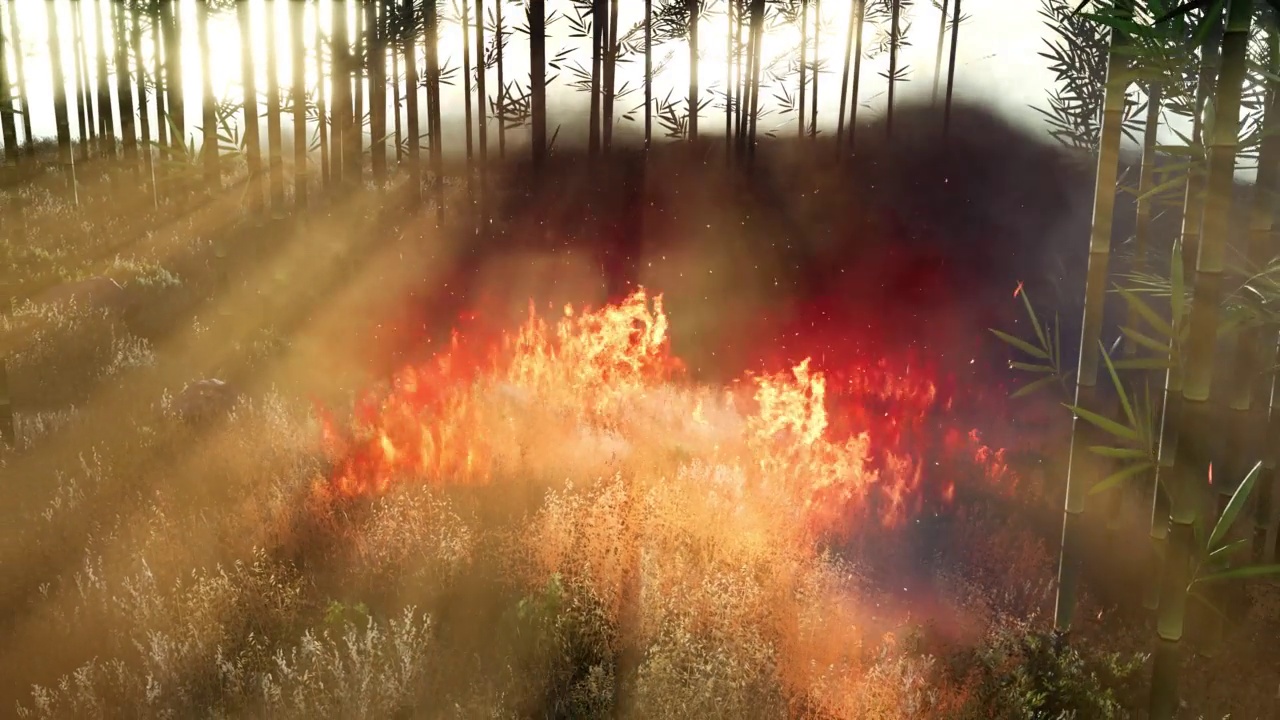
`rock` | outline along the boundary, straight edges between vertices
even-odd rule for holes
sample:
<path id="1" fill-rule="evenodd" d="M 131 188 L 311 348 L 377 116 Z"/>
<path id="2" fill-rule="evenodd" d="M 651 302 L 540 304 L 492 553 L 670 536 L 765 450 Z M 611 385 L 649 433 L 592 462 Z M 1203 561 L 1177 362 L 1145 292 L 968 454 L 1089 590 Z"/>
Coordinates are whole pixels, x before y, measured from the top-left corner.
<path id="1" fill-rule="evenodd" d="M 232 386 L 220 379 L 210 378 L 195 381 L 186 385 L 174 399 L 171 407 L 175 415 L 185 422 L 199 422 L 226 415 L 234 406 L 240 395 Z"/>

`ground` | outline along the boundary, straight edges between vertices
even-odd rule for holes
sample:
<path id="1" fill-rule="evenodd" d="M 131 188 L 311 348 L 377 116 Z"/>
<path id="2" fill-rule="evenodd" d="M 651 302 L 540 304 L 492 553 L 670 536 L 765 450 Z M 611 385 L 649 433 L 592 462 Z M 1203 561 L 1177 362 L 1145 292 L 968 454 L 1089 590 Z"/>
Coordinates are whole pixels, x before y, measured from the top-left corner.
<path id="1" fill-rule="evenodd" d="M 228 716 L 369 717 L 594 717 L 610 712 L 617 696 L 639 717 L 1059 717 L 1132 717 L 1144 703 L 1152 631 L 1114 580 L 1137 572 L 1145 541 L 1139 501 L 1123 536 L 1094 528 L 1099 547 L 1070 642 L 1078 655 L 1048 649 L 1068 419 L 1052 401 L 1011 402 L 1001 348 L 984 328 L 1018 316 L 1012 288 L 1046 267 L 1074 267 L 1074 250 L 1041 241 L 1081 222 L 1069 174 L 1039 173 L 1044 187 L 1019 181 L 1018 164 L 1055 155 L 981 116 L 955 126 L 996 128 L 942 153 L 919 141 L 911 153 L 864 160 L 873 170 L 852 180 L 806 173 L 806 162 L 779 151 L 767 179 L 745 183 L 658 157 L 635 188 L 588 203 L 567 191 L 577 159 L 565 153 L 561 185 L 524 204 L 494 202 L 498 228 L 476 254 L 462 218 L 437 231 L 432 208 L 405 204 L 402 192 L 360 192 L 288 221 L 237 220 L 239 195 L 155 211 L 88 177 L 78 211 L 57 196 L 53 178 L 27 185 L 26 239 L 7 238 L 19 300 L 9 322 L 7 368 L 18 419 L 19 445 L 2 458 L 0 704 L 35 716 L 188 715 L 198 707 Z M 1189 717 L 1274 717 L 1280 658 L 1261 638 L 1280 636 L 1280 592 L 1255 583 L 1217 654 L 1194 637 L 1183 676 Z M 91 278 L 114 278 L 122 287 L 75 308 L 28 304 L 24 297 Z M 495 367 L 477 343 L 526 320 L 531 298 L 549 326 L 506 348 Z M 643 284 L 650 296 L 615 316 L 587 312 Z M 821 397 L 811 376 L 788 374 L 806 355 L 827 384 Z M 526 186 L 516 169 L 491 181 L 515 194 Z M 635 183 L 632 157 L 612 168 L 615 183 Z M 533 237 L 530 211 L 557 218 Z M 981 163 L 998 144 L 1009 166 Z M 449 350 L 449 328 L 461 328 L 462 344 Z M 641 218 L 639 234 L 614 217 Z"/>

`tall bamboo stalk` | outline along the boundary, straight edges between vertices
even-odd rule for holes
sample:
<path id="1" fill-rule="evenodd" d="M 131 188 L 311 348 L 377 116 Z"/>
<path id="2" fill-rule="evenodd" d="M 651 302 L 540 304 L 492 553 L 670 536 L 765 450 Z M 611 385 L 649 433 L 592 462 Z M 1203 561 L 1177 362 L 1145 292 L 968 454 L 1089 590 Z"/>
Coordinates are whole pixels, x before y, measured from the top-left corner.
<path id="1" fill-rule="evenodd" d="M 406 71 L 405 84 L 406 117 L 409 163 L 409 175 L 410 201 L 415 203 L 421 199 L 422 183 L 421 160 L 420 162 L 421 137 L 418 99 L 419 81 L 416 58 L 417 48 L 411 28 L 416 27 L 414 0 L 404 0 L 403 8 L 406 36 L 402 39 L 404 62 Z"/>
<path id="2" fill-rule="evenodd" d="M 69 116 L 65 88 L 65 82 L 58 25 L 54 4 L 50 1 L 46 6 L 47 37 L 52 75 L 56 131 L 59 163 L 64 173 L 68 188 L 74 200 L 78 200 L 75 183 L 74 161 L 72 155 Z"/>
<path id="3" fill-rule="evenodd" d="M 494 41 L 496 49 L 496 79 L 498 87 L 497 108 L 496 107 L 499 157 L 505 159 L 506 137 L 506 115 L 507 93 L 504 70 L 504 50 L 506 35 L 503 13 L 503 0 L 495 0 L 495 10 Z"/>
<path id="4" fill-rule="evenodd" d="M 1123 54 L 1126 36 L 1114 28 L 1111 35 L 1096 179 L 1092 227 L 1076 385 L 1075 405 L 1089 412 L 1104 414 L 1097 388 L 1102 322 L 1105 302 L 1121 138 L 1123 129 L 1125 92 L 1129 84 L 1127 63 Z M 1073 418 L 1070 457 L 1068 468 L 1055 621 L 1055 631 L 1062 637 L 1070 631 L 1074 618 L 1083 553 L 1085 500 L 1100 462 L 1090 455 L 1089 446 L 1098 444 L 1088 422 L 1077 415 Z M 1114 11 L 1123 20 L 1132 16 L 1131 0 L 1118 0 Z"/>
<path id="5" fill-rule="evenodd" d="M 601 139 L 600 128 L 601 106 L 600 100 L 602 61 L 604 39 L 605 15 L 607 11 L 607 0 L 593 0 L 591 17 L 592 29 L 592 44 L 589 119 L 588 148 L 590 156 L 595 156 L 600 150 Z"/>
<path id="6" fill-rule="evenodd" d="M 137 155 L 137 137 L 134 113 L 134 101 L 130 73 L 129 50 L 125 18 L 126 8 L 122 2 L 111 3 L 114 22 L 114 39 L 115 45 L 117 96 L 119 106 L 123 157 L 136 181 L 140 170 Z"/>
<path id="7" fill-rule="evenodd" d="M 268 135 L 268 163 L 270 204 L 273 218 L 282 218 L 286 212 L 285 203 L 282 128 L 279 76 L 277 17 L 279 7 L 276 0 L 266 0 L 265 6 L 266 14 L 265 30 L 266 36 L 265 50 L 267 135 Z"/>
<path id="8" fill-rule="evenodd" d="M 1229 498 L 1223 496 L 1237 488 L 1236 480 L 1244 477 L 1254 463 L 1264 459 L 1271 379 L 1265 371 L 1265 362 L 1275 345 L 1275 333 L 1265 333 L 1261 327 L 1251 326 L 1238 330 L 1230 402 L 1232 421 L 1224 425 L 1227 441 L 1224 458 L 1229 464 L 1227 481 L 1217 484 L 1221 508 Z M 1263 272 L 1270 261 L 1277 195 L 1280 184 L 1280 93 L 1273 84 L 1268 84 L 1250 220 L 1247 256 L 1250 272 Z M 1255 529 L 1252 547 L 1253 556 L 1260 561 L 1264 551 L 1272 497 L 1269 477 L 1264 473 L 1255 495 Z M 1280 34 L 1273 22 L 1266 25 L 1267 67 L 1270 73 L 1280 72 Z M 1258 526 L 1262 528 L 1261 538 L 1257 532 Z"/>
<path id="9" fill-rule="evenodd" d="M 306 5 L 297 0 L 289 1 L 292 85 L 291 91 L 292 101 L 292 128 L 294 139 L 294 206 L 299 213 L 307 207 L 308 181 L 307 177 L 308 163 L 308 145 L 306 125 L 307 106 L 305 72 L 304 14 Z"/>
<path id="10" fill-rule="evenodd" d="M 468 0 L 462 0 L 460 15 L 460 20 L 462 25 L 463 61 L 465 147 L 468 170 L 468 179 L 473 169 L 473 145 L 474 125 L 472 107 L 472 89 L 473 85 L 471 63 L 471 31 L 470 6 Z M 478 51 L 483 54 L 483 48 Z"/>
<path id="11" fill-rule="evenodd" d="M 616 88 L 616 75 L 618 55 L 618 26 L 619 0 L 611 0 L 609 15 L 609 24 L 606 36 L 606 50 L 604 56 L 605 65 L 604 70 L 604 87 L 602 119 L 603 125 L 603 142 L 606 152 L 611 148 L 614 122 L 614 111 Z"/>
<path id="12" fill-rule="evenodd" d="M 115 129 L 108 69 L 108 50 L 110 46 L 108 22 L 111 9 L 107 9 L 107 19 L 102 14 L 99 0 L 91 0 L 93 23 L 98 35 L 97 60 L 97 69 L 98 115 L 103 143 L 103 153 L 109 158 L 114 158 L 116 151 Z"/>
<path id="13" fill-rule="evenodd" d="M 143 55 L 141 20 L 143 10 L 140 2 L 134 1 L 131 14 L 131 44 L 133 55 L 133 71 L 136 91 L 140 134 L 143 176 L 153 195 L 153 200 L 158 201 L 158 197 L 155 193 L 155 185 L 154 166 L 151 143 L 151 131 L 147 93 L 147 80 L 148 74 Z"/>
<path id="14" fill-rule="evenodd" d="M 935 64 L 931 98 L 931 105 L 936 106 L 942 71 L 942 63 L 946 36 L 949 0 L 942 0 L 935 59 Z"/>
<path id="15" fill-rule="evenodd" d="M 861 65 L 863 57 L 863 43 L 865 24 L 866 0 L 857 0 L 857 22 L 855 30 L 855 44 L 851 87 L 850 94 L 848 132 L 848 151 L 850 155 L 856 154 L 856 137 L 860 82 L 861 76 Z"/>
<path id="16" fill-rule="evenodd" d="M 1172 507 L 1168 488 L 1176 479 L 1175 467 L 1181 429 L 1183 401 L 1183 360 L 1171 341 L 1170 366 L 1166 373 L 1155 485 L 1164 489 L 1165 493 L 1156 493 L 1153 499 L 1151 573 L 1145 595 L 1159 606 L 1166 578 L 1165 564 L 1170 536 Z M 1177 250 L 1185 281 L 1190 282 L 1195 272 L 1195 257 L 1193 248 L 1197 248 L 1203 209 L 1204 176 L 1201 170 L 1193 167 L 1186 178 L 1181 229 Z M 1220 13 L 1204 20 L 1209 24 L 1204 43 L 1201 48 L 1191 137 L 1194 145 L 1202 144 L 1204 109 L 1217 75 L 1223 28 L 1223 17 Z"/>
<path id="17" fill-rule="evenodd" d="M 17 138 L 17 129 L 12 99 L 13 95 L 10 85 L 7 57 L 6 39 L 4 29 L 0 26 L 0 105 L 2 105 L 2 114 L 0 114 L 0 130 L 3 136 L 5 162 L 18 165 L 20 157 L 20 150 Z"/>
<path id="18" fill-rule="evenodd" d="M 320 153 L 321 184 L 324 191 L 329 191 L 332 186 L 332 162 L 330 154 L 330 125 L 333 115 L 329 111 L 326 90 L 326 64 L 324 60 L 324 50 L 326 44 L 321 25 L 322 10 L 320 0 L 315 0 L 315 32 L 314 41 L 317 77 L 317 131 Z M 332 73 L 332 48 L 330 54 L 331 60 L 330 69 Z"/>
<path id="19" fill-rule="evenodd" d="M 74 77 L 77 121 L 80 141 L 79 146 L 79 157 L 82 162 L 87 162 L 91 152 L 91 146 L 96 139 L 96 132 L 93 128 L 92 106 L 89 100 L 87 61 L 83 34 L 82 7 L 80 0 L 74 0 L 71 7 Z"/>
<path id="20" fill-rule="evenodd" d="M 430 137 L 429 149 L 433 181 L 437 226 L 442 226 L 444 222 L 444 182 L 442 156 L 440 70 L 438 54 L 439 36 L 439 21 L 438 8 L 434 2 L 426 2 L 425 7 L 425 58 L 427 79 L 428 122 Z"/>
<path id="21" fill-rule="evenodd" d="M 1214 414 L 1210 405 L 1214 357 L 1219 321 L 1227 232 L 1229 227 L 1240 118 L 1241 93 L 1246 70 L 1253 5 L 1251 0 L 1227 0 L 1221 66 L 1214 97 L 1214 121 L 1208 147 L 1208 171 L 1201 243 L 1198 250 L 1182 396 L 1182 421 L 1171 490 L 1171 532 L 1160 602 L 1150 708 L 1152 720 L 1170 720 L 1178 711 L 1178 671 L 1190 562 L 1195 549 L 1194 522 L 1204 499 L 1213 436 Z"/>
<path id="22" fill-rule="evenodd" d="M 531 86 L 530 99 L 532 134 L 531 140 L 533 164 L 536 170 L 543 168 L 547 151 L 546 102 L 546 25 L 545 0 L 529 0 L 527 14 L 530 39 L 530 74 Z"/>
<path id="23" fill-rule="evenodd" d="M 842 154 L 844 139 L 845 115 L 848 99 L 848 88 L 850 77 L 854 35 L 859 9 L 859 0 L 852 0 L 850 14 L 847 24 L 844 55 L 839 109 L 837 123 L 836 141 L 838 154 Z"/>
<path id="24" fill-rule="evenodd" d="M 243 90 L 243 135 L 248 176 L 247 183 L 247 200 L 249 213 L 256 218 L 261 217 L 264 205 L 263 173 L 256 78 L 256 66 L 254 60 L 252 31 L 251 0 L 238 0 L 236 9 L 241 39 L 241 82 Z"/>
<path id="25" fill-rule="evenodd" d="M 807 70 L 808 40 L 808 14 L 809 4 L 808 0 L 801 0 L 799 62 L 798 114 L 798 136 L 803 137 L 805 133 Z"/>
<path id="26" fill-rule="evenodd" d="M 644 146 L 646 150 L 650 149 L 652 136 L 652 78 L 653 74 L 652 55 L 652 0 L 644 0 L 644 16 L 643 21 L 644 31 Z"/>
<path id="27" fill-rule="evenodd" d="M 381 5 L 385 13 L 385 5 L 374 0 L 365 0 L 366 45 L 369 49 L 367 61 L 369 81 L 368 86 L 371 147 L 370 145 L 371 171 L 374 181 L 380 185 L 385 182 L 387 173 L 387 162 L 386 139 L 387 133 L 386 102 L 386 77 L 387 63 L 384 24 L 379 22 L 378 9 Z"/>
<path id="28" fill-rule="evenodd" d="M 204 183 L 209 190 L 218 190 L 221 184 L 220 160 L 218 150 L 217 103 L 213 88 L 210 62 L 201 62 L 202 98 L 202 158 Z M 202 58 L 212 58 L 208 28 L 209 0 L 201 0 L 196 3 L 198 40 Z"/>
<path id="29" fill-rule="evenodd" d="M 944 139 L 948 137 L 953 96 L 958 38 L 958 32 L 961 16 L 961 0 L 954 0 L 953 13 L 951 25 L 951 38 L 944 112 L 943 133 Z"/>
<path id="30" fill-rule="evenodd" d="M 818 110 L 821 39 L 821 31 L 822 27 L 821 18 L 821 0 L 813 0 L 814 12 L 814 39 L 812 77 L 811 107 L 810 118 L 810 137 L 816 138 L 818 131 Z"/>
<path id="31" fill-rule="evenodd" d="M 689 57 L 690 73 L 688 99 L 688 111 L 689 115 L 688 128 L 689 139 L 692 143 L 697 141 L 698 135 L 699 97 L 699 23 L 701 15 L 700 0 L 688 0 L 689 6 Z"/>
<path id="32" fill-rule="evenodd" d="M 28 101 L 25 65 L 25 51 L 21 38 L 15 2 L 11 0 L 8 4 L 9 28 L 14 55 L 14 67 L 16 75 L 16 89 L 19 103 L 23 111 L 22 118 L 24 133 L 24 141 L 27 157 L 34 157 L 35 149 L 30 108 Z"/>

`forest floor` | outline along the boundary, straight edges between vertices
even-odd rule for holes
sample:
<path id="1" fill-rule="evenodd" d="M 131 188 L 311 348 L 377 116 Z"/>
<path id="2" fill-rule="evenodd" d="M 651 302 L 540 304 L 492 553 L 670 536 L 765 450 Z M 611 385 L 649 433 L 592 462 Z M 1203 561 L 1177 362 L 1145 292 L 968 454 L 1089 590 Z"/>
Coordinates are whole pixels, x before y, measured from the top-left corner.
<path id="1" fill-rule="evenodd" d="M 1099 539 L 1067 653 L 1049 648 L 1068 418 L 985 394 L 889 354 L 879 363 L 839 366 L 834 358 L 814 357 L 814 369 L 828 374 L 827 399 L 796 374 L 734 384 L 705 368 L 771 297 L 733 294 L 736 237 L 710 233 L 667 257 L 642 280 L 668 304 L 614 305 L 622 320 L 580 309 L 606 300 L 596 261 L 573 248 L 487 257 L 486 316 L 432 317 L 431 302 L 454 293 L 465 233 L 436 230 L 431 207 L 404 208 L 394 192 L 364 191 L 295 219 L 244 221 L 237 193 L 163 212 L 122 202 L 113 189 L 87 183 L 78 209 L 38 182 L 26 187 L 23 238 L 6 216 L 7 285 L 19 296 L 6 322 L 6 367 L 19 439 L 0 461 L 0 705 L 32 717 L 150 716 L 445 717 L 602 717 L 621 696 L 636 717 L 802 717 L 845 718 L 1142 717 L 1154 632 L 1133 591 L 1147 545 L 1140 500 L 1127 505 L 1133 529 Z M 1280 586 L 1255 582 L 1215 646 L 1193 631 L 1182 676 L 1187 717 L 1277 718 L 1280 703 Z M 502 374 L 481 362 L 464 378 L 427 360 L 449 350 L 449 325 L 480 335 L 526 320 L 531 298 L 552 327 L 524 346 L 507 346 Z M 662 353 L 637 355 L 633 330 L 662 318 L 692 380 L 646 374 Z M 404 411 L 432 414 L 413 466 L 394 463 L 380 440 L 403 450 Z M 622 358 L 606 374 L 582 357 L 589 351 Z M 817 442 L 793 444 L 814 427 L 815 411 L 830 425 Z M 858 377 L 875 377 L 903 394 L 856 388 Z M 752 432 L 773 422 L 785 431 L 758 442 Z M 387 383 L 398 367 L 431 368 Z M 778 356 L 799 364 L 800 341 Z M 364 390 L 380 392 L 374 406 L 357 402 Z M 849 474 L 876 480 L 844 487 Z"/>

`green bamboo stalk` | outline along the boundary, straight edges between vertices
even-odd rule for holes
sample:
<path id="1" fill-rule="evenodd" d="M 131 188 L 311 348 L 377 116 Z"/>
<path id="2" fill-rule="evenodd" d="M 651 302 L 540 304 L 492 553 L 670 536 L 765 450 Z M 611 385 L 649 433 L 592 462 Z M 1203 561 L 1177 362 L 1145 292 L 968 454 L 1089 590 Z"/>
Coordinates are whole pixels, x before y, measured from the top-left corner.
<path id="1" fill-rule="evenodd" d="M 1183 632 L 1190 560 L 1195 541 L 1193 525 L 1207 489 L 1203 486 L 1212 444 L 1214 418 L 1210 405 L 1212 376 L 1222 290 L 1225 249 L 1233 193 L 1242 88 L 1245 77 L 1253 7 L 1252 0 L 1227 0 L 1225 26 L 1222 43 L 1222 62 L 1214 99 L 1214 124 L 1208 130 L 1208 172 L 1201 243 L 1198 251 L 1183 390 L 1183 432 L 1179 439 L 1171 495 L 1171 544 L 1161 596 L 1157 632 L 1158 637 L 1149 710 L 1152 720 L 1172 720 L 1178 709 L 1178 660 Z"/>
<path id="2" fill-rule="evenodd" d="M 1123 120 L 1125 91 L 1129 83 L 1129 73 L 1123 50 L 1127 37 L 1113 28 L 1109 54 L 1096 180 L 1093 220 L 1090 244 L 1075 401 L 1076 407 L 1103 414 L 1097 389 L 1099 349 L 1106 292 Z M 1055 630 L 1061 637 L 1069 633 L 1074 618 L 1083 553 L 1085 500 L 1098 459 L 1089 456 L 1088 446 L 1094 445 L 1092 427 L 1078 416 L 1073 418 L 1055 617 Z M 1115 13 L 1122 18 L 1132 18 L 1131 0 L 1117 0 Z"/>
<path id="3" fill-rule="evenodd" d="M 1170 368 L 1166 374 L 1159 450 L 1155 486 L 1161 490 L 1154 495 L 1151 530 L 1152 548 L 1151 566 L 1145 593 L 1148 609 L 1157 610 L 1162 587 L 1171 511 L 1168 486 L 1174 482 L 1173 468 L 1178 451 L 1180 428 L 1182 417 L 1183 361 L 1176 347 L 1170 346 Z M 1179 241 L 1174 249 L 1179 254 L 1185 282 L 1191 282 L 1195 272 L 1195 249 L 1199 243 L 1200 224 L 1203 213 L 1204 176 L 1200 171 L 1194 168 L 1188 172 L 1184 190 L 1183 216 Z M 1191 136 L 1194 143 L 1202 143 L 1204 110 L 1217 75 L 1224 18 L 1219 14 L 1205 20 L 1209 25 L 1201 51 Z"/>

